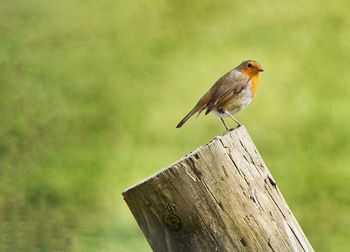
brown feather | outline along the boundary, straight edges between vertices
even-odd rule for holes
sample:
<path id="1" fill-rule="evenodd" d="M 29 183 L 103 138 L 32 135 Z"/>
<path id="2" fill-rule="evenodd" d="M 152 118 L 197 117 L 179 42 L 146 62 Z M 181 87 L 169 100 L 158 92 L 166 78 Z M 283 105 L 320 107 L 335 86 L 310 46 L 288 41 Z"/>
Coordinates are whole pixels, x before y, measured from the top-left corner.
<path id="1" fill-rule="evenodd" d="M 225 104 L 239 94 L 245 87 L 249 83 L 249 78 L 238 71 L 234 69 L 226 74 L 214 84 L 213 89 L 215 90 L 213 93 L 212 98 L 205 114 L 208 114 L 211 110 L 220 108 L 225 105 Z"/>
<path id="2" fill-rule="evenodd" d="M 242 64 L 228 72 L 219 79 L 214 84 L 206 94 L 199 100 L 195 106 L 180 122 L 176 127 L 179 128 L 194 114 L 198 111 L 198 115 L 205 109 L 207 109 L 205 113 L 206 115 L 214 109 L 218 109 L 222 107 L 229 101 L 239 94 L 246 86 L 250 80 L 248 76 L 244 74 L 240 71 L 243 65 L 243 62 Z"/>
<path id="3" fill-rule="evenodd" d="M 191 116 L 197 112 L 198 112 L 198 115 L 205 109 L 208 102 L 207 102 L 210 97 L 209 92 L 211 91 L 208 91 L 197 103 L 193 109 L 184 117 L 176 127 L 176 128 L 180 128 Z"/>

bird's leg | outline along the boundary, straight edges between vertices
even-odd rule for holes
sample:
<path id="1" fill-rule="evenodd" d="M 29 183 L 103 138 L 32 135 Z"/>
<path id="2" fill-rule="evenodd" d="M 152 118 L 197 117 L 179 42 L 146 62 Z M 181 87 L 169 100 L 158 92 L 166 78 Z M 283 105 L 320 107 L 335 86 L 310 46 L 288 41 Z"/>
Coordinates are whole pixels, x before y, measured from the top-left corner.
<path id="1" fill-rule="evenodd" d="M 226 124 L 225 123 L 225 122 L 221 116 L 220 118 L 224 125 L 227 131 L 229 130 Z"/>
<path id="2" fill-rule="evenodd" d="M 232 116 L 234 115 L 230 115 L 232 114 L 227 111 L 225 111 L 225 115 L 226 114 L 232 118 L 238 125 L 239 126 L 241 126 L 241 124 L 237 119 Z"/>

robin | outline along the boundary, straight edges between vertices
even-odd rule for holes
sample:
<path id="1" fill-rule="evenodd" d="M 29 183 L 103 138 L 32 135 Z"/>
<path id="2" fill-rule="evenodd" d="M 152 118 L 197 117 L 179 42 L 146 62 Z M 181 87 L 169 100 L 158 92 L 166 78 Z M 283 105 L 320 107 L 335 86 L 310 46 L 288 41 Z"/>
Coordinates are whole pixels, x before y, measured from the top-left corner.
<path id="1" fill-rule="evenodd" d="M 218 116 L 219 116 L 227 131 L 229 129 L 222 118 L 229 116 L 240 126 L 241 124 L 233 115 L 238 112 L 244 107 L 250 103 L 256 92 L 259 73 L 264 71 L 261 64 L 254 60 L 247 60 L 228 72 L 215 82 L 215 83 L 210 89 L 197 103 L 194 107 L 180 122 L 175 128 L 179 128 L 194 114 L 198 111 L 198 116 L 202 111 L 206 109 L 205 113 L 206 115 L 212 111 Z"/>

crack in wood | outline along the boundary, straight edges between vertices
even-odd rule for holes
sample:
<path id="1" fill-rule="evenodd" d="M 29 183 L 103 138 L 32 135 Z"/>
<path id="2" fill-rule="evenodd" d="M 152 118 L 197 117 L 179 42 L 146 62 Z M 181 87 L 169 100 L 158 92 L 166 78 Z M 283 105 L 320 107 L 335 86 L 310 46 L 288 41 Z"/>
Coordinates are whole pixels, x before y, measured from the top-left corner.
<path id="1" fill-rule="evenodd" d="M 201 221 L 205 227 L 208 233 L 212 239 L 215 243 L 218 249 L 220 249 L 220 251 L 225 251 L 220 247 L 219 243 L 213 234 L 212 235 L 211 229 L 207 228 L 209 227 L 207 226 L 202 218 L 202 217 L 198 212 L 196 208 L 195 206 L 195 208 L 196 210 L 198 215 L 201 220 Z"/>
<path id="2" fill-rule="evenodd" d="M 279 205 L 276 201 L 275 199 L 271 194 L 269 190 L 267 190 L 268 194 L 273 201 L 274 203 L 277 207 L 281 213 L 284 219 L 286 219 L 286 217 Z"/>
<path id="3" fill-rule="evenodd" d="M 273 251 L 271 252 L 276 252 L 276 250 L 272 247 L 270 238 L 269 237 L 268 244 L 269 248 Z"/>
<path id="4" fill-rule="evenodd" d="M 204 180 L 202 179 L 201 181 L 203 185 L 207 192 L 209 192 L 209 194 L 215 202 L 219 207 L 226 215 L 228 217 L 235 228 L 237 230 L 239 230 L 235 223 L 235 222 L 230 215 L 224 208 L 221 202 L 217 200 L 212 192 Z M 192 166 L 191 168 L 193 168 Z"/>
<path id="5" fill-rule="evenodd" d="M 198 179 L 199 180 L 201 180 L 202 174 L 202 172 L 198 169 L 196 167 L 194 160 L 192 158 L 188 158 L 187 161 L 187 163 L 194 173 Z"/>
<path id="6" fill-rule="evenodd" d="M 309 251 L 306 245 L 299 237 L 299 236 L 296 231 L 292 228 L 291 224 L 287 223 L 290 229 L 293 233 L 295 237 L 304 251 L 306 252 L 310 252 Z"/>
<path id="7" fill-rule="evenodd" d="M 242 146 L 243 146 L 244 151 L 247 153 L 250 159 L 250 162 L 247 157 L 247 156 L 243 154 L 244 159 L 248 162 L 246 163 L 252 164 L 253 167 L 257 170 L 260 175 L 262 175 L 262 174 L 259 168 L 257 167 L 263 167 L 262 164 L 256 164 L 252 155 L 248 150 L 242 143 L 240 140 Z"/>
<path id="8" fill-rule="evenodd" d="M 268 174 L 267 176 L 269 181 L 271 185 L 275 188 L 277 187 L 277 182 L 276 184 L 275 180 L 272 178 L 273 177 Z"/>
<path id="9" fill-rule="evenodd" d="M 209 193 L 214 200 L 216 204 L 220 206 L 220 204 L 223 204 L 217 200 L 212 192 L 209 188 L 204 180 L 201 180 L 201 181 L 203 185 Z M 235 223 L 232 218 L 226 210 L 224 210 L 223 206 L 221 209 L 227 216 L 231 221 L 234 226 L 236 226 Z"/>
<path id="10" fill-rule="evenodd" d="M 243 179 L 244 177 L 244 175 L 242 171 L 240 170 L 242 169 L 239 169 L 232 156 L 231 153 L 228 153 L 228 155 L 233 164 L 236 169 L 238 173 L 239 174 L 240 174 Z"/>
<path id="11" fill-rule="evenodd" d="M 287 234 L 287 238 L 288 237 L 292 248 L 294 252 L 298 252 L 298 248 L 296 242 L 295 243 L 295 238 L 296 238 L 294 233 L 293 232 L 290 228 L 287 222 L 286 221 L 285 219 L 283 222 L 285 230 Z"/>
<path id="12" fill-rule="evenodd" d="M 219 140 L 224 148 L 227 149 L 229 149 L 229 146 L 225 145 L 225 143 L 221 140 L 223 139 L 219 139 Z"/>
<path id="13" fill-rule="evenodd" d="M 220 251 L 223 251 L 218 242 L 214 236 L 211 231 L 206 224 L 203 219 L 196 207 L 197 206 L 194 206 L 195 212 L 196 210 L 197 215 L 201 221 L 202 225 L 203 224 L 207 231 L 210 236 L 215 243 L 218 249 L 219 247 Z M 177 191 L 176 187 L 169 181 L 167 181 L 173 188 L 176 192 Z M 188 163 L 190 167 L 193 171 L 196 176 L 197 176 L 194 170 L 192 169 L 197 169 L 193 167 Z M 204 184 L 203 180 L 202 183 Z M 198 179 L 200 179 L 199 177 Z"/>
<path id="14" fill-rule="evenodd" d="M 240 240 L 241 243 L 243 247 L 247 247 L 248 246 L 247 242 L 244 238 L 243 236 Z"/>
<path id="15" fill-rule="evenodd" d="M 251 189 L 251 192 L 252 196 L 250 197 L 254 203 L 255 207 L 256 205 L 256 208 L 260 209 L 258 208 L 262 208 L 262 207 L 260 203 L 257 198 L 256 194 L 255 189 Z"/>
<path id="16" fill-rule="evenodd" d="M 223 170 L 226 177 L 229 177 L 226 169 L 224 165 L 222 165 Z"/>

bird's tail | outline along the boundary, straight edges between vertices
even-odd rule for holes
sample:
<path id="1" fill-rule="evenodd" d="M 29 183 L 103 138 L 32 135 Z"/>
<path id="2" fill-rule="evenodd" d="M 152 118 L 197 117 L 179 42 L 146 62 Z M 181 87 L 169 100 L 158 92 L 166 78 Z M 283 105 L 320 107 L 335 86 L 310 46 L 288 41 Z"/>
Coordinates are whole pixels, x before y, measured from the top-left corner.
<path id="1" fill-rule="evenodd" d="M 180 128 L 191 116 L 197 112 L 198 112 L 198 117 L 200 113 L 207 107 L 209 99 L 210 99 L 210 94 L 208 91 L 198 102 L 194 107 L 179 123 L 176 127 L 176 128 Z"/>
<path id="2" fill-rule="evenodd" d="M 183 127 L 181 126 L 194 114 L 198 111 L 198 107 L 196 106 L 182 119 L 176 127 L 177 128 Z"/>

